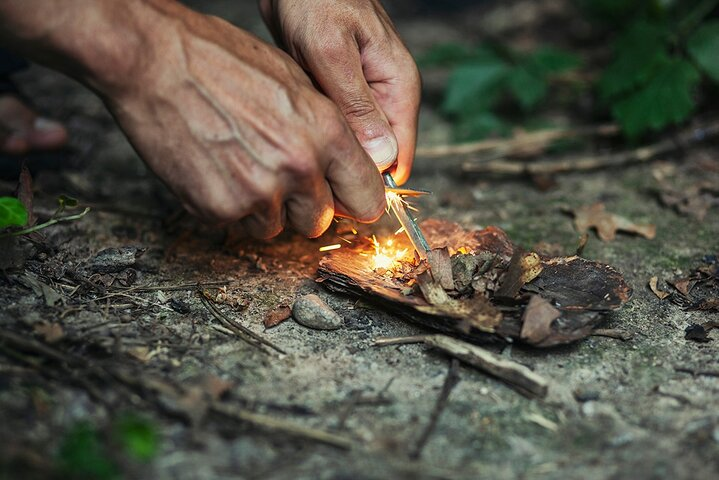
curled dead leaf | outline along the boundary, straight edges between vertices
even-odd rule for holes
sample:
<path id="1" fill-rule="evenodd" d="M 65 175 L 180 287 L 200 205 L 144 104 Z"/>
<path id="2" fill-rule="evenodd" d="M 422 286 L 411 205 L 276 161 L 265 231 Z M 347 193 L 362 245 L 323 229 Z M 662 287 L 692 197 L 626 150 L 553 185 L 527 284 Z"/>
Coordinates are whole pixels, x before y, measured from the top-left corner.
<path id="1" fill-rule="evenodd" d="M 650 290 L 660 299 L 664 299 L 671 295 L 669 292 L 663 291 L 658 288 L 658 276 L 654 276 L 650 278 L 648 283 Z"/>
<path id="2" fill-rule="evenodd" d="M 592 205 L 580 207 L 573 211 L 575 228 L 580 233 L 587 233 L 591 228 L 595 228 L 599 237 L 603 241 L 611 241 L 615 239 L 618 231 L 636 234 L 644 237 L 648 239 L 653 239 L 656 235 L 656 226 L 651 224 L 637 224 L 626 218 L 618 215 L 607 212 L 603 203 L 597 203 Z"/>

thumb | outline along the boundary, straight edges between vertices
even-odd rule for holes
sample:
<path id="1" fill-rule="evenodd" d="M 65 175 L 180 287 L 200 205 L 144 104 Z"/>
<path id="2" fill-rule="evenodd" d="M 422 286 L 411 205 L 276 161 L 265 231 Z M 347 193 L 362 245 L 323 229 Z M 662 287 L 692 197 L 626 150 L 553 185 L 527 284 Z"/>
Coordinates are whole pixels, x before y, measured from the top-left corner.
<path id="1" fill-rule="evenodd" d="M 322 90 L 340 109 L 359 142 L 381 172 L 388 169 L 395 163 L 398 153 L 398 144 L 394 133 L 383 111 L 377 102 L 365 78 L 359 53 L 356 48 L 348 47 L 337 47 L 321 55 L 314 56 L 310 62 L 309 68 L 315 80 Z"/>

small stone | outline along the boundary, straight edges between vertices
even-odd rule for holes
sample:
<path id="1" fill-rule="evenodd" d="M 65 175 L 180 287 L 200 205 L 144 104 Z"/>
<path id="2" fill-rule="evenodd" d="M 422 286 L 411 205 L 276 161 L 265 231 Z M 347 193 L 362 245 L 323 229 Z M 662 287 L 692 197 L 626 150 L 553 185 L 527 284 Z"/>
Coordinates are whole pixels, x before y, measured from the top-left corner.
<path id="1" fill-rule="evenodd" d="M 316 294 L 309 294 L 297 299 L 292 308 L 292 316 L 297 322 L 305 327 L 322 330 L 332 330 L 339 329 L 343 324 L 343 319 L 322 300 Z"/>

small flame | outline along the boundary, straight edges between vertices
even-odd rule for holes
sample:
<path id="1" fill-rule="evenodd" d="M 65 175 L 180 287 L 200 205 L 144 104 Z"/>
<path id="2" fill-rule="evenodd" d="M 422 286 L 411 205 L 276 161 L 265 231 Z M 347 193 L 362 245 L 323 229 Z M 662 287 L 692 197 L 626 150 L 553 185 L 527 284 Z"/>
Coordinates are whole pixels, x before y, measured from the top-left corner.
<path id="1" fill-rule="evenodd" d="M 404 259 L 408 252 L 408 248 L 400 249 L 394 246 L 394 240 L 391 238 L 386 240 L 383 246 L 373 234 L 371 241 L 374 248 L 374 255 L 372 258 L 372 268 L 375 270 L 380 269 L 389 270 L 403 259 Z"/>

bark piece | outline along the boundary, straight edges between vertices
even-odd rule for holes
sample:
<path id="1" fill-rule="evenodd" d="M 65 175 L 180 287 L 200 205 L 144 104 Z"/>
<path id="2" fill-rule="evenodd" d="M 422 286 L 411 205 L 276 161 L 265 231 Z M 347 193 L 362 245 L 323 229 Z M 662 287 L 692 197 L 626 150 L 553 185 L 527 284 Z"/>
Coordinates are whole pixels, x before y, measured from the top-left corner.
<path id="1" fill-rule="evenodd" d="M 515 249 L 500 229 L 492 227 L 479 231 L 464 231 L 454 223 L 430 220 L 422 223 L 431 225 L 430 244 L 436 246 L 435 238 L 441 238 L 450 252 L 463 251 L 462 247 L 472 252 L 479 268 L 475 271 L 468 291 L 459 298 L 452 298 L 426 273 L 421 272 L 422 266 L 402 265 L 406 275 L 398 276 L 380 275 L 371 269 L 365 250 L 359 245 L 335 251 L 321 259 L 318 271 L 319 281 L 330 290 L 359 296 L 403 317 L 434 330 L 480 342 L 511 338 L 520 340 L 531 345 L 544 347 L 572 342 L 587 336 L 602 319 L 603 312 L 618 308 L 631 297 L 631 290 L 620 273 L 609 266 L 576 257 L 545 258 L 535 254 L 515 254 L 516 280 L 510 292 L 518 292 L 499 309 L 494 305 L 499 299 L 494 293 L 495 285 L 506 270 Z M 551 332 L 543 341 L 531 335 L 521 336 L 523 322 L 522 313 L 529 298 L 528 293 L 534 293 L 549 301 L 562 314 L 549 325 Z M 414 290 L 409 288 L 414 280 L 419 288 Z M 452 257 L 452 262 L 465 262 L 454 259 L 464 253 Z M 460 288 L 455 274 L 455 287 Z M 528 283 L 522 285 L 523 279 L 528 279 Z"/>
<path id="2" fill-rule="evenodd" d="M 297 322 L 306 327 L 321 330 L 335 330 L 340 328 L 343 324 L 343 319 L 322 300 L 321 298 L 314 294 L 308 294 L 297 299 L 292 308 L 292 316 Z"/>
<path id="3" fill-rule="evenodd" d="M 575 228 L 580 233 L 587 233 L 591 228 L 595 228 L 600 239 L 604 241 L 611 241 L 615 239 L 617 231 L 621 231 L 640 235 L 648 239 L 653 239 L 656 235 L 656 229 L 655 225 L 647 224 L 642 225 L 636 224 L 627 218 L 607 212 L 603 203 L 597 203 L 593 205 L 580 207 L 573 211 Z"/>

